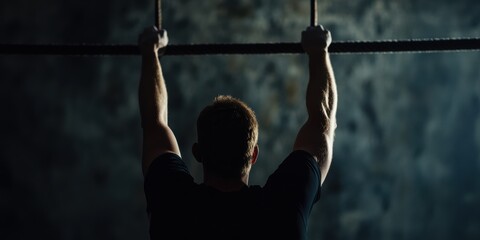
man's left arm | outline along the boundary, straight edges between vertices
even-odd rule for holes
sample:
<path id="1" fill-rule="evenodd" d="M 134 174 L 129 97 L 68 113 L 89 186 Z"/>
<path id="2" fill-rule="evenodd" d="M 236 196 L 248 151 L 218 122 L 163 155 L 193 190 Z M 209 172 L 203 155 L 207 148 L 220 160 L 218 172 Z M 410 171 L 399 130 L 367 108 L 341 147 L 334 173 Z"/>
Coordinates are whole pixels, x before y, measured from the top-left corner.
<path id="1" fill-rule="evenodd" d="M 167 32 L 154 27 L 146 28 L 139 38 L 139 46 L 142 57 L 141 77 L 139 87 L 139 103 L 143 133 L 142 168 L 145 177 L 151 163 L 159 156 L 165 153 L 173 153 L 180 156 L 180 152 L 176 138 L 173 132 L 168 125 L 168 98 L 167 91 L 159 59 L 159 55 L 158 51 L 167 46 L 168 42 Z"/>

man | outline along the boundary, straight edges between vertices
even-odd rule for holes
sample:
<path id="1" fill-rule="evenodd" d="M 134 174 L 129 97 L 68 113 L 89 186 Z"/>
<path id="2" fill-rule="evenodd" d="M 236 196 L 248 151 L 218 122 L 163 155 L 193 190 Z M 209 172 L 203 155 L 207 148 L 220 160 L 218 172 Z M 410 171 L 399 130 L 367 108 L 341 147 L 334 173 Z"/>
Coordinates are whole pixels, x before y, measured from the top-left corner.
<path id="1" fill-rule="evenodd" d="M 150 235 L 152 239 L 305 239 L 308 219 L 312 206 L 320 198 L 320 188 L 330 167 L 334 134 L 336 126 L 337 91 L 328 51 L 331 40 L 330 32 L 319 26 L 307 28 L 302 34 L 302 45 L 309 58 L 309 71 L 310 77 L 306 94 L 308 118 L 298 133 L 292 152 L 269 178 L 264 186 L 248 186 L 249 173 L 258 156 L 258 125 L 253 111 L 240 100 L 227 96 L 219 96 L 201 112 L 197 122 L 198 142 L 194 144 L 192 150 L 196 159 L 203 164 L 204 176 L 204 184 L 195 184 L 181 156 L 180 151 L 174 134 L 168 125 L 167 92 L 160 64 L 158 51 L 167 46 L 168 40 L 166 31 L 148 28 L 139 36 L 139 44 L 142 55 L 142 70 L 139 91 L 139 100 L 143 132 L 143 171 L 145 178 L 145 192 L 147 200 L 147 209 L 150 219 Z"/>

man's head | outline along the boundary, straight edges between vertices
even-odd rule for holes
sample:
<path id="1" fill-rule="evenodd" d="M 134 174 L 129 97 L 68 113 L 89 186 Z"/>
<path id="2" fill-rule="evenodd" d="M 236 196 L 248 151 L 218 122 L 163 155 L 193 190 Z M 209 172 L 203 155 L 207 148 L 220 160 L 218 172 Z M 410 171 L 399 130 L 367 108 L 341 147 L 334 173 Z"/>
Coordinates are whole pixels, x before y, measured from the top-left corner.
<path id="1" fill-rule="evenodd" d="M 202 162 L 205 169 L 208 173 L 224 179 L 236 179 L 244 177 L 248 172 L 251 166 L 256 160 L 257 155 L 258 125 L 254 112 L 243 102 L 230 96 L 219 96 L 214 99 L 212 104 L 204 108 L 200 114 L 197 121 L 197 130 L 198 142 L 194 146 L 193 151 L 196 158 L 199 162 Z"/>

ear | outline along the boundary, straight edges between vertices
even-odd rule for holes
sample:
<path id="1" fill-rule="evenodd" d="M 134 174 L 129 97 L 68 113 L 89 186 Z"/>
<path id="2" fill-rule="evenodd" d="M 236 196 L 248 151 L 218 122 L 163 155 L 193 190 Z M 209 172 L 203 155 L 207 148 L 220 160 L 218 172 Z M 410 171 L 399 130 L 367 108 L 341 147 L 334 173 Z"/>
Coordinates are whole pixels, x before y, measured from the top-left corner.
<path id="1" fill-rule="evenodd" d="M 251 159 L 251 165 L 255 164 L 257 160 L 259 152 L 259 148 L 257 144 L 254 148 Z"/>
<path id="2" fill-rule="evenodd" d="M 194 156 L 197 161 L 197 162 L 202 163 L 202 160 L 200 147 L 198 143 L 194 143 L 192 147 L 192 152 Z"/>

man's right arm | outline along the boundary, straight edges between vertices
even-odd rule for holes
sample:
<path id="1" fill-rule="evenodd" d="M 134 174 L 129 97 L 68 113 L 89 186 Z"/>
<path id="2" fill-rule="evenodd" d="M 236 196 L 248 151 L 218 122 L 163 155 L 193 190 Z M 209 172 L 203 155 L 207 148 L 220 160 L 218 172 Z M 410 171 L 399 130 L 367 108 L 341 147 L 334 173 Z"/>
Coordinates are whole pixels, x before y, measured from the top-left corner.
<path id="1" fill-rule="evenodd" d="M 308 29 L 302 33 L 302 45 L 309 58 L 309 81 L 306 96 L 306 103 L 308 115 L 308 120 L 301 128 L 297 136 L 294 146 L 294 150 L 302 150 L 312 154 L 318 163 L 321 171 L 321 183 L 323 184 L 331 164 L 333 147 L 334 133 L 336 126 L 337 94 L 336 85 L 328 51 L 328 47 L 331 42 L 330 32 L 324 29 L 320 26 L 306 28 Z"/>

